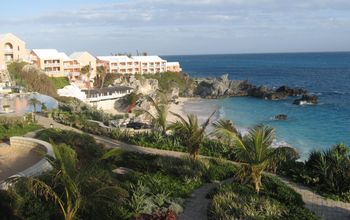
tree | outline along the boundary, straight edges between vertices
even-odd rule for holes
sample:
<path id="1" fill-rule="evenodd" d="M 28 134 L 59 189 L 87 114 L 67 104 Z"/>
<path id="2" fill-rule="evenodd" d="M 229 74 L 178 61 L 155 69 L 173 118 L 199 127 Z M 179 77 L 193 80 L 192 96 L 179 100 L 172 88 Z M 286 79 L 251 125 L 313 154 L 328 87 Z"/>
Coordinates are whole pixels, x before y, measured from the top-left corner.
<path id="1" fill-rule="evenodd" d="M 166 135 L 166 131 L 168 130 L 168 124 L 167 120 L 168 112 L 169 108 L 167 102 L 168 102 L 165 96 L 166 95 L 159 93 L 161 94 L 157 94 L 161 97 L 159 102 L 157 101 L 153 98 L 149 96 L 146 96 L 146 100 L 151 103 L 151 104 L 155 109 L 155 114 L 153 114 L 150 110 L 142 109 L 138 109 L 134 112 L 138 115 L 145 114 L 146 118 L 150 119 L 155 128 L 159 131 L 164 135 Z"/>
<path id="2" fill-rule="evenodd" d="M 53 201 L 58 205 L 60 212 L 65 220 L 69 220 L 76 219 L 78 211 L 88 204 L 91 205 L 95 199 L 100 202 L 107 203 L 111 201 L 118 203 L 119 199 L 116 195 L 121 191 L 117 186 L 103 186 L 99 180 L 103 174 L 101 171 L 92 167 L 79 168 L 77 156 L 74 150 L 70 147 L 64 144 L 59 145 L 53 145 L 53 149 L 55 158 L 47 158 L 53 168 L 50 177 L 52 177 L 50 181 L 45 181 L 39 177 L 17 177 L 9 181 L 11 181 L 15 183 L 20 180 L 27 181 L 32 192 L 38 197 Z"/>
<path id="3" fill-rule="evenodd" d="M 29 100 L 29 106 L 30 104 L 33 108 L 32 114 L 34 122 L 36 120 L 35 118 L 35 114 L 37 111 L 37 106 L 41 104 L 41 103 L 37 98 L 33 97 L 30 99 Z"/>
<path id="4" fill-rule="evenodd" d="M 83 66 L 80 71 L 81 73 L 81 74 L 85 75 L 88 79 L 89 80 L 90 80 L 91 72 L 91 66 L 89 65 L 85 65 L 87 66 Z"/>
<path id="5" fill-rule="evenodd" d="M 42 112 L 46 112 L 47 111 L 47 107 L 45 103 L 43 103 L 45 102 L 41 103 L 41 110 Z"/>
<path id="6" fill-rule="evenodd" d="M 98 66 L 97 69 L 97 73 L 100 83 L 100 88 L 102 89 L 104 85 L 105 77 L 107 76 L 107 72 L 106 71 L 105 66 L 101 65 L 103 66 Z"/>
<path id="7" fill-rule="evenodd" d="M 252 182 L 254 186 L 257 193 L 259 193 L 262 184 L 261 182 L 262 174 L 268 166 L 270 161 L 273 159 L 280 149 L 271 147 L 274 139 L 275 139 L 275 131 L 273 128 L 263 125 L 259 125 L 249 130 L 249 132 L 246 136 L 242 137 L 235 132 L 223 126 L 219 126 L 215 127 L 214 133 L 219 137 L 225 137 L 226 140 L 230 140 L 230 144 L 233 148 L 238 160 L 241 164 L 240 171 L 237 176 L 244 182 Z"/>
<path id="8" fill-rule="evenodd" d="M 210 123 L 211 119 L 215 113 L 214 111 L 202 125 L 199 125 L 198 118 L 196 115 L 192 114 L 188 114 L 187 116 L 187 120 L 182 117 L 181 115 L 175 113 L 171 113 L 175 116 L 179 119 L 179 120 L 169 126 L 169 129 L 173 131 L 174 135 L 179 136 L 181 136 L 184 143 L 188 149 L 191 157 L 194 159 L 198 159 L 201 144 L 203 141 L 205 137 L 205 131 L 208 126 Z"/>

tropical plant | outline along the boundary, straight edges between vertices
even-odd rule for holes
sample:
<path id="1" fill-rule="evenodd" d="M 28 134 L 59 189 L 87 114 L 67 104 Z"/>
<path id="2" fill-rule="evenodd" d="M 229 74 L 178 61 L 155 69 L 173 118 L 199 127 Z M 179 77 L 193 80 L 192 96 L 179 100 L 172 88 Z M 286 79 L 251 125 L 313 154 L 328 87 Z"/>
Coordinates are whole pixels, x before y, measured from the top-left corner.
<path id="1" fill-rule="evenodd" d="M 99 84 L 100 88 L 102 89 L 104 85 L 105 77 L 106 79 L 107 73 L 105 67 L 106 66 L 101 65 L 103 66 L 99 66 L 96 68 Z"/>
<path id="2" fill-rule="evenodd" d="M 261 186 L 262 186 L 261 181 L 263 171 L 267 168 L 270 162 L 275 156 L 280 149 L 271 147 L 274 139 L 275 139 L 275 130 L 272 128 L 267 126 L 261 125 L 256 126 L 250 130 L 246 136 L 242 137 L 235 132 L 230 129 L 232 127 L 223 126 L 218 124 L 215 128 L 214 134 L 215 134 L 219 137 L 225 137 L 226 140 L 230 140 L 232 146 L 234 150 L 237 157 L 238 162 L 242 162 L 240 171 L 237 176 L 244 182 L 252 182 L 255 187 L 256 192 L 259 193 Z"/>
<path id="3" fill-rule="evenodd" d="M 188 148 L 190 155 L 193 159 L 197 159 L 199 155 L 200 147 L 205 137 L 205 131 L 208 126 L 210 123 L 211 119 L 215 113 L 215 112 L 212 113 L 205 122 L 201 125 L 199 125 L 198 118 L 196 115 L 192 114 L 188 114 L 187 116 L 187 120 L 185 119 L 180 115 L 172 112 L 172 114 L 178 118 L 179 120 L 169 126 L 169 129 L 173 131 L 175 135 L 177 135 L 181 136 L 185 146 Z"/>
<path id="4" fill-rule="evenodd" d="M 91 70 L 91 66 L 89 65 L 85 65 L 87 66 L 83 66 L 80 71 L 82 73 L 80 74 L 86 75 L 87 79 L 90 80 Z"/>
<path id="5" fill-rule="evenodd" d="M 349 149 L 346 145 L 342 144 L 338 144 L 329 149 L 322 152 L 320 151 L 312 151 L 306 163 L 306 169 L 308 170 L 308 174 L 313 178 L 316 178 L 318 187 L 323 190 L 326 191 L 339 194 L 350 190 L 349 183 L 350 185 L 350 172 L 349 174 L 350 166 L 350 160 Z"/>
<path id="6" fill-rule="evenodd" d="M 161 93 L 159 93 L 159 98 L 160 102 L 150 96 L 146 96 L 146 100 L 153 106 L 156 111 L 154 115 L 150 110 L 142 109 L 138 109 L 134 112 L 138 115 L 144 114 L 147 119 L 150 119 L 155 128 L 159 131 L 164 135 L 166 135 L 166 131 L 168 130 L 168 124 L 167 119 L 169 107 L 168 106 L 167 101 L 165 97 L 166 96 Z"/>
<path id="7" fill-rule="evenodd" d="M 19 180 L 25 180 L 29 185 L 31 190 L 36 196 L 47 200 L 51 200 L 56 204 L 57 204 L 62 215 L 65 220 L 69 220 L 76 219 L 78 211 L 82 208 L 83 205 L 88 204 L 89 199 L 98 197 L 100 201 L 107 200 L 115 200 L 113 191 L 118 190 L 115 186 L 99 188 L 94 191 L 91 191 L 91 187 L 87 193 L 85 189 L 93 175 L 93 181 L 94 183 L 94 178 L 98 178 L 98 172 L 94 172 L 93 166 L 88 169 L 78 169 L 78 160 L 75 151 L 67 145 L 62 144 L 60 145 L 53 145 L 53 149 L 55 158 L 47 157 L 47 159 L 53 167 L 52 176 L 52 180 L 50 183 L 40 178 L 34 177 L 24 178 L 26 177 L 15 178 L 11 181 L 16 182 Z M 104 191 L 108 191 L 110 193 L 104 193 Z"/>
<path id="8" fill-rule="evenodd" d="M 47 107 L 45 103 L 43 103 L 45 102 L 41 103 L 41 110 L 42 112 L 46 112 L 47 111 Z"/>
<path id="9" fill-rule="evenodd" d="M 32 114 L 34 122 L 36 120 L 35 115 L 35 114 L 37 111 L 37 106 L 41 104 L 41 103 L 37 98 L 33 97 L 30 99 L 29 98 L 28 104 L 32 106 L 33 108 Z"/>

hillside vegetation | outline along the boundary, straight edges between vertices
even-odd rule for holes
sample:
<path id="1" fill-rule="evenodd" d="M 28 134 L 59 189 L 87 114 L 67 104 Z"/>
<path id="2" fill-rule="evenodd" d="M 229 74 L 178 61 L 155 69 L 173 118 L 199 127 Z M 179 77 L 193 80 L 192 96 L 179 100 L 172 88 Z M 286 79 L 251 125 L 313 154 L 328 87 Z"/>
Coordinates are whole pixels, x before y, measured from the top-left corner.
<path id="1" fill-rule="evenodd" d="M 21 86 L 25 88 L 27 91 L 32 92 L 36 92 L 47 95 L 53 97 L 58 97 L 57 93 L 55 83 L 45 74 L 40 70 L 32 66 L 31 66 L 24 62 L 14 62 L 8 65 L 8 70 L 10 74 L 11 78 L 16 84 L 17 86 Z"/>

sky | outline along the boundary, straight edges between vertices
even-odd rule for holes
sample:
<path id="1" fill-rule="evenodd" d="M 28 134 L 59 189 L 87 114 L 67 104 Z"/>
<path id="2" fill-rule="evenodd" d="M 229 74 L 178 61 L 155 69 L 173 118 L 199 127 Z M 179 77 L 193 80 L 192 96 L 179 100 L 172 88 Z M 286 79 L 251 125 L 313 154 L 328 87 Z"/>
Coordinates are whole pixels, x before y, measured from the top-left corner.
<path id="1" fill-rule="evenodd" d="M 0 15 L 0 33 L 14 33 L 26 42 L 28 48 L 54 48 L 67 53 L 86 50 L 96 55 L 108 55 L 112 53 L 130 53 L 134 54 L 138 51 L 150 54 L 169 55 L 204 54 L 250 53 L 327 51 L 350 51 L 350 0 L 30 0 L 2 0 L 0 4 L 2 9 Z"/>

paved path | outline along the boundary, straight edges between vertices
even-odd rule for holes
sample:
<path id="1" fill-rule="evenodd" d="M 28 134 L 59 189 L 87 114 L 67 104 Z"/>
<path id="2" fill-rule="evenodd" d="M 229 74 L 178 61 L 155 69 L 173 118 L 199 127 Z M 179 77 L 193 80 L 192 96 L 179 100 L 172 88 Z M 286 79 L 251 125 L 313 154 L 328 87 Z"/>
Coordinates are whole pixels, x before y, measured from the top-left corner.
<path id="1" fill-rule="evenodd" d="M 294 189 L 297 193 L 301 194 L 306 207 L 314 212 L 318 216 L 322 219 L 329 220 L 350 220 L 350 203 L 346 203 L 338 201 L 327 199 L 313 192 L 307 187 L 302 186 L 283 178 L 281 178 L 288 186 Z"/>
<path id="2" fill-rule="evenodd" d="M 284 179 L 282 179 L 286 184 L 302 195 L 303 200 L 308 208 L 316 213 L 321 219 L 330 220 L 350 220 L 350 203 L 345 203 L 326 199 L 315 193 L 308 188 L 296 184 Z M 207 219 L 207 207 L 209 202 L 205 197 L 210 190 L 218 184 L 213 183 L 208 183 L 197 189 L 187 201 L 184 212 L 180 217 L 180 219 L 189 220 L 197 220 Z M 104 145 L 108 148 L 120 148 L 129 151 L 167 156 L 178 157 L 183 157 L 187 155 L 186 153 L 162 150 L 151 148 L 147 148 L 128 144 L 108 138 L 94 135 L 92 135 L 98 143 L 106 144 Z M 38 122 L 41 125 L 46 128 L 49 128 L 52 123 L 54 128 L 58 128 L 75 131 L 82 133 L 80 130 L 57 123 L 51 119 L 40 116 L 37 116 Z"/>
<path id="3" fill-rule="evenodd" d="M 202 186 L 193 192 L 189 198 L 185 200 L 185 207 L 184 212 L 179 215 L 179 220 L 207 220 L 207 213 L 208 207 L 210 203 L 210 199 L 206 198 L 207 194 L 213 189 L 224 183 L 226 183 L 233 180 L 231 178 L 218 183 L 207 183 Z"/>

